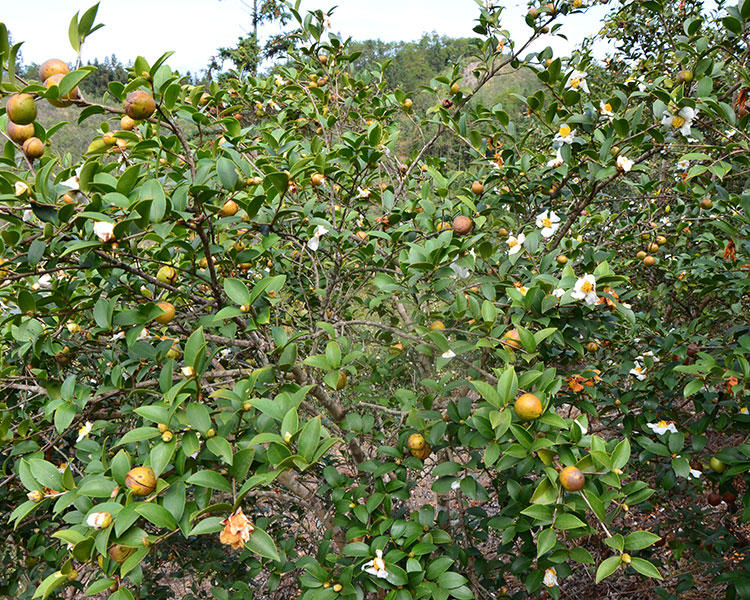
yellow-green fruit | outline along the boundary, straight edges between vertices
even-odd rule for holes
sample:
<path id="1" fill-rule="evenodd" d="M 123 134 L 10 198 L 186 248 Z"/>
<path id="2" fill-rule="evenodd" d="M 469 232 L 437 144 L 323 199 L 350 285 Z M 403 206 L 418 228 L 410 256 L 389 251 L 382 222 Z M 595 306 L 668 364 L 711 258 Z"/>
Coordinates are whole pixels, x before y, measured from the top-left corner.
<path id="1" fill-rule="evenodd" d="M 578 491 L 584 486 L 585 478 L 581 470 L 576 467 L 570 466 L 564 468 L 560 473 L 559 477 L 562 485 L 567 491 Z"/>
<path id="2" fill-rule="evenodd" d="M 9 120 L 6 126 L 6 131 L 9 138 L 17 144 L 22 145 L 27 140 L 34 136 L 35 131 L 33 123 L 25 125 L 20 125 Z"/>
<path id="3" fill-rule="evenodd" d="M 514 411 L 519 418 L 524 421 L 530 421 L 538 418 L 542 414 L 543 410 L 541 402 L 536 395 L 529 393 L 525 393 L 516 400 L 514 406 Z"/>
<path id="4" fill-rule="evenodd" d="M 414 433 L 410 435 L 407 441 L 407 446 L 412 453 L 412 454 L 417 451 L 421 451 L 427 444 L 425 439 L 423 435 L 419 433 Z"/>
<path id="5" fill-rule="evenodd" d="M 647 254 L 645 251 L 641 250 L 636 254 L 636 258 L 639 260 L 642 260 L 646 258 Z"/>
<path id="6" fill-rule="evenodd" d="M 35 137 L 31 137 L 24 142 L 22 148 L 25 155 L 30 159 L 37 159 L 43 156 L 45 148 L 43 142 L 39 138 Z"/>
<path id="7" fill-rule="evenodd" d="M 37 115 L 37 108 L 32 95 L 25 93 L 12 94 L 7 103 L 6 108 L 7 115 L 9 120 L 19 125 L 26 125 L 32 123 L 35 119 Z"/>
<path id="8" fill-rule="evenodd" d="M 136 467 L 127 472 L 125 480 L 126 486 L 134 496 L 142 497 L 153 493 L 156 487 L 156 477 L 154 471 L 148 467 Z"/>
<path id="9" fill-rule="evenodd" d="M 239 208 L 238 204 L 232 200 L 228 200 L 219 211 L 219 215 L 223 217 L 234 216 L 238 212 Z"/>
<path id="10" fill-rule="evenodd" d="M 450 90 L 453 95 L 458 94 L 460 91 L 460 86 L 458 82 L 454 82 L 451 86 Z"/>
<path id="11" fill-rule="evenodd" d="M 503 337 L 504 344 L 513 348 L 520 348 L 520 335 L 517 329 L 511 329 Z"/>
<path id="12" fill-rule="evenodd" d="M 39 80 L 44 82 L 53 75 L 60 74 L 64 76 L 70 72 L 68 65 L 60 59 L 50 59 L 41 64 L 39 71 Z"/>
<path id="13" fill-rule="evenodd" d="M 667 240 L 668 241 L 666 237 L 662 235 L 658 235 L 656 239 L 656 243 L 660 246 L 667 244 Z"/>
<path id="14" fill-rule="evenodd" d="M 157 427 L 158 431 L 162 433 L 168 430 L 168 425 L 165 423 L 158 423 Z"/>
<path id="15" fill-rule="evenodd" d="M 692 82 L 693 78 L 693 73 L 688 70 L 680 70 L 677 75 L 677 81 L 681 83 L 688 83 Z"/>
<path id="16" fill-rule="evenodd" d="M 215 437 L 216 435 L 216 430 L 213 428 L 209 428 L 206 433 L 206 437 L 209 438 Z"/>
<path id="17" fill-rule="evenodd" d="M 484 193 L 484 187 L 482 183 L 478 181 L 473 182 L 473 183 L 471 188 L 473 193 L 476 195 L 480 195 Z"/>
<path id="18" fill-rule="evenodd" d="M 137 550 L 134 548 L 128 547 L 118 544 L 114 544 L 109 548 L 108 553 L 112 560 L 118 563 L 122 563 Z"/>
<path id="19" fill-rule="evenodd" d="M 439 320 L 436 320 L 431 323 L 429 327 L 431 331 L 441 331 L 445 329 L 445 326 L 443 322 Z"/>
<path id="20" fill-rule="evenodd" d="M 157 280 L 163 283 L 170 284 L 170 285 L 174 284 L 177 278 L 177 271 L 172 267 L 168 265 L 163 265 L 158 271 L 156 276 Z"/>
<path id="21" fill-rule="evenodd" d="M 124 104 L 124 108 L 126 115 L 135 120 L 140 120 L 147 119 L 152 116 L 156 109 L 156 105 L 152 95 L 142 90 L 137 90 L 132 92 L 128 95 Z"/>
<path id="22" fill-rule="evenodd" d="M 163 442 L 167 443 L 171 442 L 173 438 L 173 434 L 171 431 L 167 430 L 168 431 L 163 432 L 161 436 L 161 438 Z"/>
<path id="23" fill-rule="evenodd" d="M 713 207 L 713 203 L 711 199 L 709 198 L 703 198 L 700 202 L 700 207 L 704 209 L 709 209 Z"/>
<path id="24" fill-rule="evenodd" d="M 718 473 L 723 473 L 726 469 L 726 465 L 721 460 L 716 457 L 711 457 L 709 464 L 712 470 Z"/>
<path id="25" fill-rule="evenodd" d="M 558 255 L 556 258 L 557 263 L 561 265 L 563 265 L 567 264 L 568 260 L 568 258 L 564 255 Z"/>
<path id="26" fill-rule="evenodd" d="M 421 450 L 411 451 L 412 455 L 417 458 L 423 461 L 427 459 L 431 453 L 431 448 L 427 443 Z"/>
<path id="27" fill-rule="evenodd" d="M 155 321 L 161 324 L 167 324 L 172 321 L 175 315 L 175 309 L 174 305 L 169 302 L 163 301 L 156 303 L 163 312 L 163 313 L 156 317 Z"/>
<path id="28" fill-rule="evenodd" d="M 72 101 L 79 98 L 78 88 L 76 87 L 66 94 L 56 99 L 47 98 L 49 103 L 56 107 L 66 107 L 71 105 Z M 48 89 L 53 86 L 59 86 L 64 76 L 63 74 L 54 74 L 44 81 L 44 85 Z"/>
<path id="29" fill-rule="evenodd" d="M 120 128 L 126 131 L 132 131 L 136 126 L 136 121 L 127 115 L 122 115 L 120 122 Z"/>
<path id="30" fill-rule="evenodd" d="M 336 385 L 336 389 L 339 390 L 343 389 L 346 386 L 348 378 L 346 373 L 344 370 L 340 370 L 338 374 L 337 382 Z"/>

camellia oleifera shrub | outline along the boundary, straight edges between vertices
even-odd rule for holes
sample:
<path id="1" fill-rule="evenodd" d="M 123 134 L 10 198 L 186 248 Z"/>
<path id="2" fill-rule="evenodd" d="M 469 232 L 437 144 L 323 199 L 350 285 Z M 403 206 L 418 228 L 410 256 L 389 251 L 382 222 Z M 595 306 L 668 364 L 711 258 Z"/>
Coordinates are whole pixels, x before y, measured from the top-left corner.
<path id="1" fill-rule="evenodd" d="M 510 40 L 499 5 L 479 7 L 473 55 L 409 94 L 388 89 L 379 67 L 358 68 L 346 41 L 326 30 L 327 14 L 288 8 L 299 24 L 299 44 L 268 77 L 225 77 L 204 87 L 186 85 L 165 60 L 136 59 L 127 84 L 110 83 L 108 104 L 90 103 L 76 88 L 92 70 L 51 59 L 33 82 L 15 75 L 17 50 L 0 26 L 4 146 L 0 167 L 0 316 L 2 593 L 17 598 L 102 594 L 120 600 L 169 597 L 351 599 L 554 597 L 604 597 L 612 585 L 618 596 L 676 598 L 704 581 L 719 596 L 748 598 L 748 424 L 748 245 L 750 108 L 747 33 L 750 2 L 704 14 L 696 2 L 614 2 L 604 31 L 615 49 L 603 63 L 583 49 L 566 59 L 527 48 L 545 36 L 564 34 L 564 15 L 588 11 L 590 1 L 535 4 L 527 14 L 528 40 Z M 109 117 L 81 161 L 51 155 L 45 146 L 76 123 L 39 124 L 35 106 L 42 102 L 81 107 L 79 123 L 98 113 Z M 514 109 L 477 101 L 477 92 L 512 69 L 531 71 L 539 86 Z M 69 37 L 75 52 L 97 28 L 95 7 L 72 20 Z M 461 171 L 430 149 L 448 139 L 470 166 Z"/>

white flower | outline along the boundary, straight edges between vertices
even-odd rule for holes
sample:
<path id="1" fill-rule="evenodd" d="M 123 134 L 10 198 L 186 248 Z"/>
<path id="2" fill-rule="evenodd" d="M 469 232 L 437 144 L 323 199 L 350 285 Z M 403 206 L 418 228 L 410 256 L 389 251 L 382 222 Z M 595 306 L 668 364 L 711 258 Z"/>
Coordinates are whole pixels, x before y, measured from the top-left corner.
<path id="1" fill-rule="evenodd" d="M 565 290 L 561 288 L 557 288 L 552 291 L 552 295 L 558 298 L 563 298 L 561 297 L 565 294 Z"/>
<path id="2" fill-rule="evenodd" d="M 455 491 L 460 489 L 460 482 L 461 481 L 457 480 L 453 482 L 452 481 L 451 488 L 454 492 Z"/>
<path id="3" fill-rule="evenodd" d="M 599 299 L 596 293 L 596 280 L 594 274 L 585 274 L 583 277 L 578 279 L 574 287 L 574 291 L 571 293 L 572 297 L 578 300 L 585 300 L 586 304 L 591 305 L 595 305 Z"/>
<path id="4" fill-rule="evenodd" d="M 599 111 L 601 116 L 610 118 L 614 116 L 611 105 L 600 100 Z"/>
<path id="5" fill-rule="evenodd" d="M 307 242 L 307 246 L 313 251 L 317 251 L 319 247 L 321 237 L 330 231 L 322 225 L 318 225 L 314 234 L 312 238 Z"/>
<path id="6" fill-rule="evenodd" d="M 125 339 L 125 332 L 123 331 L 121 331 L 112 336 L 112 341 L 117 341 L 121 339 Z"/>
<path id="7" fill-rule="evenodd" d="M 361 567 L 363 571 L 380 578 L 384 579 L 388 576 L 382 550 L 378 549 L 376 552 L 376 557 Z"/>
<path id="8" fill-rule="evenodd" d="M 275 85 L 279 86 L 279 87 L 283 86 L 287 84 L 287 82 L 279 76 L 277 75 L 275 78 Z"/>
<path id="9" fill-rule="evenodd" d="M 690 476 L 691 476 L 696 479 L 700 479 L 702 475 L 702 472 L 699 470 L 694 469 L 690 469 Z"/>
<path id="10" fill-rule="evenodd" d="M 32 289 L 36 290 L 41 289 L 50 289 L 51 285 L 52 279 L 50 274 L 43 274 L 37 281 L 37 282 L 32 285 Z"/>
<path id="11" fill-rule="evenodd" d="M 629 372 L 629 374 L 635 376 L 638 380 L 642 381 L 646 379 L 646 375 L 644 372 L 644 368 L 640 363 L 636 362 L 633 368 Z"/>
<path id="12" fill-rule="evenodd" d="M 81 165 L 75 172 L 73 176 L 68 179 L 64 181 L 60 182 L 60 185 L 64 186 L 72 190 L 79 190 L 80 182 L 80 175 L 83 165 Z"/>
<path id="13" fill-rule="evenodd" d="M 567 80 L 565 85 L 566 89 L 581 90 L 586 93 L 589 93 L 589 89 L 586 80 L 586 72 L 578 70 L 574 70 L 570 75 Z"/>
<path id="14" fill-rule="evenodd" d="M 558 585 L 558 582 L 556 574 L 556 570 L 553 568 L 547 568 L 545 571 L 543 581 L 544 585 L 548 587 L 554 587 Z"/>
<path id="15" fill-rule="evenodd" d="M 619 155 L 616 160 L 617 169 L 623 172 L 628 172 L 633 168 L 634 162 L 626 157 L 621 155 Z"/>
<path id="16" fill-rule="evenodd" d="M 683 107 L 677 114 L 673 114 L 668 111 L 663 112 L 661 124 L 669 129 L 674 129 L 679 131 L 683 136 L 688 137 L 690 136 L 692 123 L 697 115 L 697 111 L 690 107 Z"/>
<path id="17" fill-rule="evenodd" d="M 366 199 L 370 197 L 371 193 L 371 191 L 367 188 L 358 187 L 358 197 L 364 199 Z"/>
<path id="18" fill-rule="evenodd" d="M 690 162 L 687 160 L 682 160 L 677 163 L 677 169 L 683 171 L 687 171 L 690 167 Z"/>
<path id="19" fill-rule="evenodd" d="M 564 160 L 562 156 L 559 148 L 558 147 L 555 157 L 547 162 L 547 166 L 555 168 L 562 166 L 564 164 Z"/>
<path id="20" fill-rule="evenodd" d="M 461 279 L 465 279 L 469 277 L 470 273 L 469 269 L 458 265 L 456 261 L 453 261 L 450 266 L 450 267 L 454 272 L 457 277 Z"/>
<path id="21" fill-rule="evenodd" d="M 280 111 L 281 108 L 279 104 L 272 100 L 268 102 L 269 107 L 275 111 L 277 112 Z"/>
<path id="22" fill-rule="evenodd" d="M 667 421 L 661 420 L 657 423 L 647 423 L 646 426 L 659 435 L 662 435 L 667 432 L 677 433 L 677 429 L 672 421 Z"/>
<path id="23" fill-rule="evenodd" d="M 451 359 L 457 355 L 450 349 L 443 353 L 442 353 L 441 357 L 445 359 Z"/>
<path id="24" fill-rule="evenodd" d="M 142 340 L 147 339 L 150 335 L 147 329 L 145 327 L 139 334 L 136 339 L 139 341 Z"/>
<path id="25" fill-rule="evenodd" d="M 17 198 L 30 192 L 29 186 L 24 182 L 20 181 L 16 181 L 14 187 L 15 191 L 14 194 Z"/>
<path id="26" fill-rule="evenodd" d="M 95 223 L 93 228 L 94 234 L 98 237 L 100 241 L 105 243 L 110 241 L 114 239 L 114 224 L 106 222 L 100 221 Z"/>
<path id="27" fill-rule="evenodd" d="M 554 235 L 559 228 L 560 218 L 552 211 L 545 211 L 536 217 L 536 226 L 541 229 L 541 233 L 544 238 L 548 238 Z"/>
<path id="28" fill-rule="evenodd" d="M 33 210 L 29 209 L 25 209 L 23 213 L 22 219 L 23 221 L 28 223 L 35 222 L 37 221 L 36 217 L 34 214 Z"/>
<path id="29" fill-rule="evenodd" d="M 112 521 L 112 517 L 110 513 L 106 512 L 96 512 L 90 514 L 87 519 L 87 523 L 89 527 L 96 529 L 103 529 L 109 526 Z"/>
<path id="30" fill-rule="evenodd" d="M 555 135 L 553 141 L 553 147 L 558 148 L 565 144 L 572 144 L 575 138 L 576 130 L 572 130 L 567 123 L 563 123 L 560 127 L 558 131 Z"/>
<path id="31" fill-rule="evenodd" d="M 79 428 L 76 443 L 78 443 L 89 435 L 93 427 L 93 423 L 87 420 L 84 425 Z"/>
<path id="32" fill-rule="evenodd" d="M 511 234 L 508 237 L 506 241 L 509 247 L 508 251 L 508 255 L 512 255 L 516 254 L 522 250 L 523 245 L 525 241 L 525 235 L 522 233 L 516 237 Z"/>

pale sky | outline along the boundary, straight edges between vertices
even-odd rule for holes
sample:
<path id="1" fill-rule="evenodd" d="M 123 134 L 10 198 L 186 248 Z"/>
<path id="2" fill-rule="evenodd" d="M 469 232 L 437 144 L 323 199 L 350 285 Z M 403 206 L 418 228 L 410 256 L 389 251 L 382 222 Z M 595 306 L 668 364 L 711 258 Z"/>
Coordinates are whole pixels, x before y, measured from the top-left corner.
<path id="1" fill-rule="evenodd" d="M 84 62 L 114 54 L 126 64 L 140 54 L 151 62 L 167 50 L 176 51 L 167 63 L 174 68 L 195 73 L 203 69 L 218 47 L 233 45 L 237 38 L 249 32 L 249 14 L 241 0 L 101 0 L 97 21 L 106 24 L 86 41 L 83 51 Z M 434 31 L 452 37 L 473 36 L 472 28 L 478 12 L 475 0 L 302 0 L 302 10 L 337 8 L 332 19 L 333 30 L 344 37 L 349 36 L 357 40 L 379 38 L 388 41 L 419 39 L 423 33 Z M 10 30 L 15 42 L 23 40 L 22 55 L 26 63 L 43 61 L 54 56 L 72 63 L 76 56 L 69 43 L 67 33 L 69 20 L 77 11 L 84 12 L 95 0 L 27 0 L 23 2 L 0 1 L 2 8 L 0 17 Z M 548 36 L 536 50 L 550 44 L 558 53 L 568 54 L 583 37 L 598 32 L 603 7 L 597 7 L 585 16 L 568 17 L 565 30 L 569 37 L 568 41 Z M 523 21 L 527 3 L 518 0 L 507 0 L 503 26 L 511 31 L 516 41 L 525 40 L 530 30 Z M 28 18 L 30 5 L 33 11 L 33 18 Z"/>

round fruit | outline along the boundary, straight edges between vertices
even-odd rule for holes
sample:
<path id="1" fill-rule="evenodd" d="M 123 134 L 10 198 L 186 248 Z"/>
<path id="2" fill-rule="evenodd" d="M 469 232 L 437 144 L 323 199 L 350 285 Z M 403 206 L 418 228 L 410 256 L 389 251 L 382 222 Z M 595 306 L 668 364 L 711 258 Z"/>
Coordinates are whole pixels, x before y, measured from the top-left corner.
<path id="1" fill-rule="evenodd" d="M 40 158 L 44 153 L 45 148 L 43 142 L 39 138 L 35 137 L 31 137 L 24 142 L 22 146 L 23 151 L 26 156 L 31 160 Z"/>
<path id="2" fill-rule="evenodd" d="M 649 255 L 643 259 L 643 264 L 648 267 L 650 267 L 654 265 L 656 261 L 654 257 Z"/>
<path id="3" fill-rule="evenodd" d="M 721 460 L 716 457 L 712 457 L 709 462 L 710 468 L 714 471 L 718 473 L 722 473 L 726 470 L 726 466 Z"/>
<path id="4" fill-rule="evenodd" d="M 658 252 L 659 248 L 659 247 L 658 243 L 654 242 L 655 243 L 651 243 L 648 247 L 648 251 L 652 253 L 654 253 Z"/>
<path id="5" fill-rule="evenodd" d="M 736 495 L 732 492 L 731 491 L 727 491 L 722 494 L 722 498 L 727 504 L 731 504 L 735 503 L 737 499 Z"/>
<path id="6" fill-rule="evenodd" d="M 27 140 L 34 136 L 35 130 L 33 123 L 22 125 L 17 124 L 9 120 L 7 123 L 6 130 L 8 136 L 14 143 L 22 145 Z"/>
<path id="7" fill-rule="evenodd" d="M 425 439 L 423 435 L 419 433 L 414 433 L 409 436 L 407 442 L 407 446 L 412 453 L 422 450 L 427 444 Z"/>
<path id="8" fill-rule="evenodd" d="M 482 183 L 478 181 L 473 182 L 473 183 L 471 188 L 473 193 L 476 195 L 480 195 L 484 193 L 484 187 Z"/>
<path id="9" fill-rule="evenodd" d="M 140 497 L 149 495 L 154 492 L 156 485 L 156 477 L 154 471 L 148 467 L 136 467 L 127 472 L 125 480 L 126 486 L 134 496 Z"/>
<path id="10" fill-rule="evenodd" d="M 232 200 L 228 200 L 223 206 L 219 212 L 219 216 L 225 217 L 234 216 L 238 212 L 239 208 L 238 204 Z"/>
<path id="11" fill-rule="evenodd" d="M 66 94 L 56 99 L 47 98 L 49 103 L 56 107 L 65 107 L 70 106 L 73 100 L 78 99 L 79 95 L 78 88 L 76 87 Z M 53 86 L 59 86 L 64 76 L 63 74 L 56 74 L 51 76 L 44 81 L 44 85 L 48 89 Z"/>
<path id="12" fill-rule="evenodd" d="M 60 74 L 64 76 L 70 72 L 68 65 L 60 59 L 48 59 L 39 67 L 39 80 L 45 81 L 53 75 Z"/>
<path id="13" fill-rule="evenodd" d="M 473 221 L 468 217 L 459 215 L 454 219 L 452 227 L 454 232 L 458 235 L 465 235 L 471 232 L 473 228 Z"/>
<path id="14" fill-rule="evenodd" d="M 656 239 L 656 243 L 660 246 L 667 244 L 667 239 L 665 236 L 661 235 L 658 235 Z"/>
<path id="15" fill-rule="evenodd" d="M 126 115 L 135 120 L 140 120 L 147 119 L 152 116 L 156 109 L 156 105 L 153 97 L 147 92 L 141 90 L 137 90 L 132 92 L 128 95 L 124 104 L 124 108 Z"/>
<path id="16" fill-rule="evenodd" d="M 581 470 L 576 467 L 570 466 L 564 468 L 559 475 L 562 486 L 569 491 L 578 491 L 584 486 L 585 478 Z"/>
<path id="17" fill-rule="evenodd" d="M 317 187 L 323 184 L 324 180 L 324 175 L 323 175 L 319 173 L 316 173 L 311 176 L 311 185 L 315 187 Z"/>
<path id="18" fill-rule="evenodd" d="M 713 203 L 711 199 L 709 198 L 703 198 L 700 202 L 700 207 L 703 209 L 710 209 L 713 207 Z"/>
<path id="19" fill-rule="evenodd" d="M 431 453 L 431 448 L 428 444 L 424 444 L 426 445 L 420 450 L 412 451 L 412 455 L 417 458 L 423 461 L 427 459 Z"/>
<path id="20" fill-rule="evenodd" d="M 692 82 L 693 78 L 693 73 L 688 70 L 680 70 L 677 75 L 677 81 L 681 83 L 688 83 Z"/>
<path id="21" fill-rule="evenodd" d="M 434 320 L 430 325 L 430 330 L 433 331 L 444 330 L 445 326 L 443 322 L 439 320 Z"/>
<path id="22" fill-rule="evenodd" d="M 173 434 L 171 431 L 167 430 L 168 431 L 163 432 L 161 436 L 161 438 L 163 442 L 167 443 L 171 442 L 173 438 Z"/>
<path id="23" fill-rule="evenodd" d="M 156 303 L 163 312 L 155 318 L 155 321 L 161 324 L 167 324 L 172 321 L 175 315 L 175 309 L 174 305 L 169 302 L 163 301 Z"/>
<path id="24" fill-rule="evenodd" d="M 451 86 L 450 90 L 452 94 L 457 95 L 460 91 L 460 86 L 458 82 L 454 82 Z"/>
<path id="25" fill-rule="evenodd" d="M 413 102 L 410 98 L 406 98 L 403 102 L 403 107 L 408 110 L 412 108 L 413 104 Z"/>
<path id="26" fill-rule="evenodd" d="M 568 258 L 564 255 L 558 255 L 556 258 L 557 263 L 561 265 L 565 265 L 568 261 Z"/>
<path id="27" fill-rule="evenodd" d="M 174 284 L 177 278 L 177 271 L 172 267 L 168 265 L 164 265 L 158 270 L 156 278 L 159 282 L 170 284 L 170 285 Z"/>
<path id="28" fill-rule="evenodd" d="M 11 96 L 8 101 L 6 107 L 7 116 L 9 120 L 19 125 L 26 125 L 31 123 L 36 119 L 37 113 L 37 108 L 32 95 L 25 93 L 16 93 Z"/>
<path id="29" fill-rule="evenodd" d="M 722 498 L 718 493 L 712 492 L 707 497 L 707 499 L 708 503 L 712 506 L 717 506 L 721 503 L 722 499 Z"/>
<path id="30" fill-rule="evenodd" d="M 543 412 L 543 408 L 540 400 L 536 395 L 529 393 L 525 393 L 516 400 L 514 406 L 514 411 L 519 418 L 524 421 L 531 421 L 540 417 Z"/>
<path id="31" fill-rule="evenodd" d="M 121 129 L 128 131 L 132 130 L 137 126 L 136 121 L 127 115 L 123 115 L 120 121 L 120 125 Z"/>
<path id="32" fill-rule="evenodd" d="M 592 342 L 587 343 L 586 349 L 590 352 L 595 352 L 598 350 L 598 346 L 596 342 L 590 341 Z"/>
<path id="33" fill-rule="evenodd" d="M 520 337 L 519 333 L 517 329 L 512 329 L 503 336 L 503 340 L 506 346 L 509 346 L 513 348 L 520 348 Z"/>
<path id="34" fill-rule="evenodd" d="M 113 544 L 108 551 L 110 558 L 114 561 L 118 563 L 122 563 L 137 550 L 134 548 L 128 547 L 118 544 Z"/>

